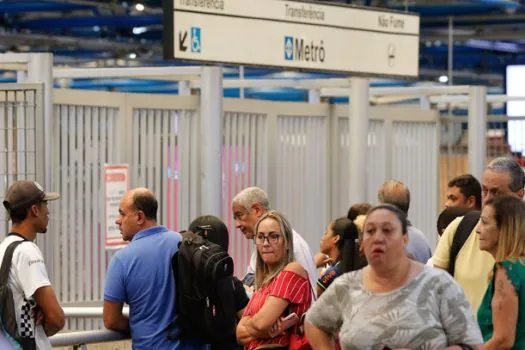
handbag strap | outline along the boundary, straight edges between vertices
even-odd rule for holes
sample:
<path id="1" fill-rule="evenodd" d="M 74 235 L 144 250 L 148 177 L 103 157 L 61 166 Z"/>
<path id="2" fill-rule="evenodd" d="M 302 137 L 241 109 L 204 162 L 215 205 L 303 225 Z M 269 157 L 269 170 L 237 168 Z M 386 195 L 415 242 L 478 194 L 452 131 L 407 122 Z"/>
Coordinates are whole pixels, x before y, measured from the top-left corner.
<path id="1" fill-rule="evenodd" d="M 10 244 L 7 248 L 5 252 L 1 267 L 0 268 L 0 285 L 6 285 L 8 280 L 10 270 L 12 263 L 12 258 L 15 250 L 18 246 L 20 244 L 24 242 L 25 241 L 15 241 Z"/>

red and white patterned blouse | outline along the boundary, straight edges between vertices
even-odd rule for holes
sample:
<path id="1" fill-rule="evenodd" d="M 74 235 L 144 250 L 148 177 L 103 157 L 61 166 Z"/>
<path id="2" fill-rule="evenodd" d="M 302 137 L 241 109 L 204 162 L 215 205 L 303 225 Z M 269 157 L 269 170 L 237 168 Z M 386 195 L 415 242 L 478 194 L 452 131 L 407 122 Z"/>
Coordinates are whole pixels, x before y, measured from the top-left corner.
<path id="1" fill-rule="evenodd" d="M 282 271 L 269 283 L 258 289 L 253 295 L 244 312 L 244 316 L 254 316 L 262 307 L 269 296 L 272 296 L 286 300 L 290 302 L 288 309 L 290 314 L 295 312 L 300 318 L 309 308 L 311 304 L 312 294 L 309 280 L 291 271 Z M 245 347 L 246 350 L 253 350 L 265 345 L 274 345 L 287 346 L 289 343 L 289 331 L 285 334 L 269 339 L 258 339 L 248 343 Z"/>

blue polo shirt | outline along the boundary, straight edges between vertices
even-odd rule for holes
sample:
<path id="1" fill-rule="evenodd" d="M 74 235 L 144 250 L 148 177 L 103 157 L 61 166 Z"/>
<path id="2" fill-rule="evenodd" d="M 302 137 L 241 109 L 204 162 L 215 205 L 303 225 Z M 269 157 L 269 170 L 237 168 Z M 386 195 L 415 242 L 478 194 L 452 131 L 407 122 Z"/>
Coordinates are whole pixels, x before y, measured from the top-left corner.
<path id="1" fill-rule="evenodd" d="M 129 318 L 133 350 L 151 349 L 168 350 L 179 348 L 179 341 L 171 341 L 167 339 L 166 332 L 167 326 L 176 318 L 176 287 L 171 264 L 172 258 L 177 251 L 181 236 L 163 226 L 157 226 L 138 232 L 128 246 L 116 253 L 112 259 L 107 272 L 104 300 L 119 303 L 128 303 L 130 311 Z"/>

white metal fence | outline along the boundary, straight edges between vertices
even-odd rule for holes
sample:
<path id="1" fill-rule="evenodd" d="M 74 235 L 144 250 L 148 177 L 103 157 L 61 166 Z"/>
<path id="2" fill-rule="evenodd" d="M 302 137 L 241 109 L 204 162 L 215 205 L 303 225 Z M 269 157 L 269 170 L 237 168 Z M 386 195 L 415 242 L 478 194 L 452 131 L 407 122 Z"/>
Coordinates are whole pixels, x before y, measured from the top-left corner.
<path id="1" fill-rule="evenodd" d="M 174 230 L 183 230 L 200 213 L 199 96 L 156 96 L 84 91 L 55 90 L 52 143 L 52 170 L 51 189 L 61 192 L 61 200 L 51 206 L 51 224 L 49 233 L 42 241 L 46 262 L 60 301 L 66 305 L 95 305 L 101 303 L 106 268 L 113 252 L 105 250 L 105 211 L 103 191 L 103 164 L 130 164 L 131 187 L 144 186 L 152 189 L 159 199 L 159 221 Z M 231 210 L 231 200 L 236 193 L 247 186 L 260 186 L 268 192 L 273 207 L 285 213 L 295 229 L 305 237 L 313 252 L 317 251 L 320 237 L 329 221 L 345 214 L 351 203 L 347 202 L 348 182 L 352 170 L 348 168 L 349 144 L 348 107 L 319 104 L 240 100 L 226 99 L 224 103 L 222 196 L 223 204 L 223 218 L 230 230 L 230 252 L 236 261 L 236 275 L 243 275 L 253 247 L 234 227 Z M 413 223 L 426 232 L 431 241 L 437 212 L 438 128 L 436 113 L 415 108 L 382 107 L 372 108 L 368 139 L 369 155 L 367 163 L 368 175 L 368 201 L 375 204 L 377 187 L 388 178 L 396 178 L 408 184 L 414 198 L 410 214 Z M 67 322 L 69 330 L 100 328 L 100 319 L 73 319 Z M 9 119 L 0 114 L 6 129 L 11 130 Z M 12 148 L 4 146 L 4 160 Z M 44 158 L 35 157 L 35 163 Z M 31 176 L 27 170 L 23 177 Z"/>
<path id="2" fill-rule="evenodd" d="M 468 151 L 469 147 L 468 142 L 468 121 L 466 117 L 454 116 L 456 117 L 441 117 L 440 171 L 439 184 L 440 204 L 444 204 L 446 197 L 447 183 L 456 176 L 468 173 Z M 503 156 L 510 157 L 515 153 L 521 153 L 525 132 L 525 117 L 516 117 L 510 118 L 503 116 L 489 116 L 487 118 L 487 131 L 486 158 L 484 161 L 486 165 L 494 158 Z M 515 158 L 519 163 L 524 164 L 524 159 Z"/>
<path id="3" fill-rule="evenodd" d="M 378 107 L 370 109 L 370 124 L 369 122 L 367 164 L 362 165 L 368 169 L 367 201 L 372 204 L 377 204 L 377 191 L 386 179 L 395 179 L 401 181 L 409 187 L 411 194 L 411 201 L 409 213 L 409 218 L 413 224 L 424 232 L 432 247 L 436 243 L 436 231 L 435 226 L 438 210 L 438 161 L 439 117 L 437 111 L 427 110 L 422 110 L 416 107 Z M 338 118 L 337 128 L 335 137 L 338 141 L 335 149 L 337 162 L 331 169 L 337 172 L 336 183 L 332 192 L 334 203 L 332 214 L 344 215 L 352 203 L 348 203 L 347 199 L 348 187 L 348 178 L 352 176 L 352 169 L 349 169 L 349 139 L 350 135 L 348 119 L 348 106 L 337 106 L 334 113 Z"/>
<path id="4" fill-rule="evenodd" d="M 0 89 L 0 201 L 4 200 L 6 190 L 12 182 L 23 179 L 35 180 L 44 185 L 44 142 L 43 115 L 43 86 L 39 84 L 1 84 Z M 0 238 L 5 237 L 9 229 L 5 211 L 2 206 L 0 213 Z"/>
<path id="5" fill-rule="evenodd" d="M 224 127 L 222 163 L 223 167 L 222 181 L 223 187 L 223 220 L 228 226 L 230 235 L 229 244 L 230 253 L 235 259 L 235 273 L 241 277 L 246 271 L 246 267 L 249 263 L 250 257 L 253 247 L 252 242 L 248 241 L 241 233 L 236 230 L 230 204 L 234 196 L 241 190 L 249 186 L 258 186 L 262 188 L 268 188 L 268 157 L 269 152 L 268 129 L 269 117 L 264 108 L 258 108 L 254 106 L 247 108 L 241 101 L 233 100 L 224 100 Z"/>

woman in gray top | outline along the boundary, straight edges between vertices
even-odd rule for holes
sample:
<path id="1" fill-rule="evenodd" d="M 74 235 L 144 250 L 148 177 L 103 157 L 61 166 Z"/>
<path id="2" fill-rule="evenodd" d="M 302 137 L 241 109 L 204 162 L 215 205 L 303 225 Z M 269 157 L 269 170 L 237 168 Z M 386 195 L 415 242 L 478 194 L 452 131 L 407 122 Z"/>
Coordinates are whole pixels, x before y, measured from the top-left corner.
<path id="1" fill-rule="evenodd" d="M 460 286 L 444 271 L 425 266 L 408 258 L 404 252 L 408 241 L 406 216 L 398 209 L 390 205 L 380 205 L 371 210 L 364 225 L 363 247 L 369 265 L 361 270 L 348 273 L 336 279 L 309 311 L 306 318 L 306 333 L 313 349 L 334 349 L 333 339 L 338 336 L 342 349 L 481 349 L 482 337 L 468 302 Z"/>

